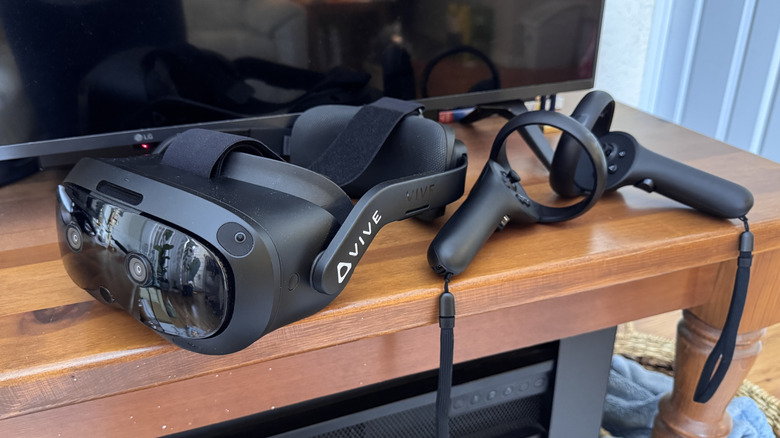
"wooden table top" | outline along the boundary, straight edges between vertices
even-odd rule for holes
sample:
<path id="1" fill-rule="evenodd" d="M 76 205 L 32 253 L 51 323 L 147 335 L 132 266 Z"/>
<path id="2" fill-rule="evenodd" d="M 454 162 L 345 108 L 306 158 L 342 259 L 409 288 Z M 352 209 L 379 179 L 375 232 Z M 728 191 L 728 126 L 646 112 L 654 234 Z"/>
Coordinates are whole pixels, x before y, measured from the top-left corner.
<path id="1" fill-rule="evenodd" d="M 429 268 L 425 252 L 438 229 L 465 197 L 447 209 L 447 216 L 429 224 L 413 220 L 389 224 L 378 234 L 343 293 L 322 312 L 271 333 L 241 352 L 225 356 L 203 356 L 176 348 L 122 312 L 103 306 L 71 282 L 60 261 L 55 228 L 55 186 L 65 177 L 65 171 L 49 170 L 0 189 L 0 284 L 4 298 L 0 314 L 0 420 L 137 390 L 175 383 L 350 342 L 437 324 L 437 298 L 442 290 L 442 279 Z M 665 197 L 628 186 L 604 197 L 593 209 L 575 220 L 558 224 L 527 226 L 511 224 L 491 237 L 468 269 L 452 281 L 459 319 L 521 308 L 525 333 L 514 345 L 519 347 L 568 336 L 675 309 L 692 307 L 707 302 L 716 292 L 711 287 L 720 267 L 736 258 L 741 221 L 710 218 Z M 612 129 L 627 131 L 651 150 L 741 184 L 752 191 L 756 204 L 748 216 L 756 239 L 755 254 L 780 250 L 780 165 L 619 104 Z M 508 148 L 512 164 L 522 178 L 522 184 L 534 199 L 555 202 L 544 169 L 531 155 L 518 136 L 512 136 Z M 504 121 L 491 118 L 469 127 L 455 126 L 456 134 L 469 147 L 468 191 L 486 161 L 491 142 Z M 779 321 L 776 309 L 759 309 L 758 321 L 765 326 Z M 666 288 L 666 284 L 685 285 L 685 289 Z M 571 107 L 578 95 L 566 99 Z"/>

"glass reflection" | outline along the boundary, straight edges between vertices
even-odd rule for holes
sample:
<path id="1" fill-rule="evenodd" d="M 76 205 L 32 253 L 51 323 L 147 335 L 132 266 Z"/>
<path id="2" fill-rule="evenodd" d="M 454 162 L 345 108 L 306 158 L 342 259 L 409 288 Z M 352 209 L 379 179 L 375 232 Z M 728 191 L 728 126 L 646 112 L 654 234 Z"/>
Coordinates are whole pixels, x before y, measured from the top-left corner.
<path id="1" fill-rule="evenodd" d="M 227 279 L 224 268 L 218 257 L 202 244 L 184 233 L 140 215 L 91 196 L 79 202 L 74 190 L 69 190 L 70 199 L 75 199 L 72 218 L 83 234 L 84 246 L 80 253 L 63 254 L 67 270 L 77 284 L 91 292 L 105 286 L 127 311 L 149 327 L 168 334 L 190 338 L 204 338 L 215 334 L 224 322 L 229 306 Z M 145 259 L 140 270 L 150 267 L 152 271 L 141 276 L 149 280 L 147 282 L 132 278 L 125 263 L 128 254 Z"/>

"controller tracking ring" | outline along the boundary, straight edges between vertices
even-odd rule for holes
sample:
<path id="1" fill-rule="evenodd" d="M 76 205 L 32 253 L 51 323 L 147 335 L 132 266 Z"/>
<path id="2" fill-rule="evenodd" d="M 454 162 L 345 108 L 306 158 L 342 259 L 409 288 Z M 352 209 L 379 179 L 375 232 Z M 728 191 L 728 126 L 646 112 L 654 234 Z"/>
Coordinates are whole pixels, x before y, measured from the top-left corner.
<path id="1" fill-rule="evenodd" d="M 574 119 L 558 113 L 545 111 L 537 111 L 520 114 L 505 124 L 496 136 L 491 151 L 490 158 L 506 169 L 511 169 L 506 152 L 506 139 L 514 132 L 526 126 L 533 125 L 548 125 L 559 129 L 567 134 L 585 150 L 593 166 L 595 185 L 583 200 L 575 204 L 564 207 L 549 207 L 532 200 L 539 213 L 539 223 L 546 223 L 559 222 L 575 218 L 589 210 L 601 197 L 606 187 L 607 177 L 607 167 L 606 158 L 598 140 L 590 130 Z"/>
<path id="2" fill-rule="evenodd" d="M 549 181 L 552 188 L 559 195 L 565 197 L 574 197 L 582 195 L 590 191 L 591 187 L 582 187 L 575 182 L 575 171 L 580 157 L 581 149 L 573 146 L 571 137 L 563 135 L 559 141 L 551 161 Z M 615 101 L 608 93 L 596 90 L 587 94 L 580 102 L 570 116 L 599 138 L 610 131 L 612 121 L 615 109 Z"/>

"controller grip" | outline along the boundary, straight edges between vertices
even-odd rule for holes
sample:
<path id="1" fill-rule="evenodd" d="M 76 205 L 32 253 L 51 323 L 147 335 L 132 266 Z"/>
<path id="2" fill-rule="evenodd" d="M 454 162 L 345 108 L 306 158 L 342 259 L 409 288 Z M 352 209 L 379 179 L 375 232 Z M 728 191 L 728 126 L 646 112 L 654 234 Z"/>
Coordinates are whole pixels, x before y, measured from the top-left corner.
<path id="1" fill-rule="evenodd" d="M 505 181 L 500 177 L 497 163 L 489 161 L 466 200 L 445 224 L 433 240 L 428 250 L 428 260 L 431 267 L 441 275 L 449 273 L 455 275 L 462 273 L 475 257 L 477 253 L 493 233 L 507 222 L 506 216 L 511 214 L 513 220 L 532 223 L 539 221 L 530 211 L 519 208 L 520 203 L 515 195 L 522 192 L 520 188 L 517 192 L 506 186 Z"/>
<path id="2" fill-rule="evenodd" d="M 676 161 L 653 152 L 639 145 L 635 165 L 642 164 L 630 172 L 637 177 L 625 181 L 648 191 L 654 191 L 701 211 L 717 217 L 726 218 L 738 218 L 745 215 L 753 207 L 753 197 L 750 191 L 740 185 Z"/>

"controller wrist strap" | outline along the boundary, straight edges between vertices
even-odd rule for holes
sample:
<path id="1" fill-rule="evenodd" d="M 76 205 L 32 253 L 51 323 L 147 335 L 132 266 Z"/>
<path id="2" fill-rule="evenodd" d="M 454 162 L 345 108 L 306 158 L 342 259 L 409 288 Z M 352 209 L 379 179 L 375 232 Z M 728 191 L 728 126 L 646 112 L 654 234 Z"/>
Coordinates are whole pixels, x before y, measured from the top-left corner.
<path id="1" fill-rule="evenodd" d="M 440 295 L 439 300 L 440 352 L 440 361 L 437 394 L 436 399 L 436 437 L 441 438 L 449 438 L 449 414 L 451 402 L 451 395 L 454 348 L 455 300 L 453 295 L 449 291 L 449 284 L 452 274 L 448 273 L 445 277 L 444 286 L 444 292 Z"/>
<path id="2" fill-rule="evenodd" d="M 700 403 L 706 403 L 714 394 L 723 380 L 731 363 L 736 346 L 737 335 L 746 300 L 749 281 L 754 237 L 750 231 L 747 218 L 744 216 L 740 218 L 744 224 L 745 231 L 740 235 L 739 246 L 740 253 L 737 260 L 738 266 L 730 304 L 725 323 L 720 336 L 713 349 L 706 361 L 694 393 L 694 401 Z"/>
<path id="3" fill-rule="evenodd" d="M 705 403 L 710 400 L 723 380 L 733 358 L 738 331 L 746 300 L 750 274 L 754 236 L 750 231 L 747 217 L 741 217 L 746 231 L 740 234 L 738 264 L 732 296 L 725 324 L 716 344 L 706 361 L 694 394 L 694 402 Z M 444 284 L 444 290 L 439 299 L 439 324 L 441 329 L 440 344 L 440 365 L 436 403 L 436 420 L 437 438 L 449 438 L 449 417 L 453 362 L 455 309 L 454 297 L 449 290 L 449 282 L 452 275 L 447 273 Z"/>

